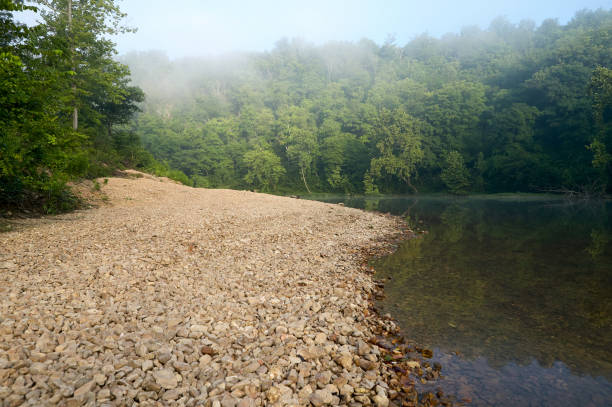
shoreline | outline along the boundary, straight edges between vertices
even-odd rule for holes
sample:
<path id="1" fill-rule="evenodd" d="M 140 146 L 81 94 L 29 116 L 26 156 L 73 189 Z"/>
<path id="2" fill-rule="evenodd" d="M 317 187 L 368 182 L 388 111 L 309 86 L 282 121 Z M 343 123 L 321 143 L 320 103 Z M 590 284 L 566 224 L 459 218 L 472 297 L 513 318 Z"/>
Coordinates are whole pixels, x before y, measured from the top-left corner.
<path id="1" fill-rule="evenodd" d="M 397 223 L 397 232 L 385 237 L 376 245 L 370 246 L 362 249 L 362 271 L 370 276 L 374 284 L 374 289 L 369 295 L 369 304 L 368 311 L 371 316 L 371 324 L 375 335 L 367 341 L 381 350 L 381 374 L 390 387 L 389 396 L 390 401 L 398 406 L 431 406 L 435 405 L 450 406 L 464 406 L 464 402 L 458 402 L 455 396 L 445 394 L 443 390 L 437 386 L 435 390 L 421 391 L 416 386 L 435 383 L 443 378 L 441 364 L 429 361 L 433 354 L 432 351 L 410 340 L 402 334 L 399 324 L 390 314 L 384 314 L 377 302 L 382 300 L 385 295 L 384 289 L 386 281 L 375 279 L 376 270 L 368 264 L 374 259 L 390 255 L 394 253 L 401 242 L 412 238 L 415 234 L 400 218 L 393 215 L 384 215 L 394 217 Z"/>
<path id="2" fill-rule="evenodd" d="M 173 405 L 226 407 L 324 405 L 395 405 L 391 371 L 384 359 L 388 352 L 372 339 L 379 333 L 397 331 L 395 324 L 371 311 L 377 285 L 364 266 L 366 254 L 389 249 L 391 241 L 403 233 L 398 218 L 323 203 L 231 190 L 196 190 L 149 176 L 135 179 L 113 178 L 101 188 L 107 202 L 95 209 L 22 222 L 28 226 L 0 234 L 0 312 L 0 398 L 10 405 Z"/>

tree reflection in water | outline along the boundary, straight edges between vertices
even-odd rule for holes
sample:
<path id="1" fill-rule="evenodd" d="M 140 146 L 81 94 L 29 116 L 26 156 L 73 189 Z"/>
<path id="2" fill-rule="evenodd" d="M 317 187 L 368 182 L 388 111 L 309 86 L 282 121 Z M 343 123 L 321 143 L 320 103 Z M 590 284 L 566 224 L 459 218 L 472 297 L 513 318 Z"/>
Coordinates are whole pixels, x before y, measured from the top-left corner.
<path id="1" fill-rule="evenodd" d="M 386 297 L 381 306 L 398 320 L 407 338 L 436 349 L 436 358 L 443 362 L 444 371 L 454 391 L 470 393 L 476 404 L 530 402 L 544 399 L 564 406 L 578 401 L 581 406 L 612 399 L 612 297 L 611 203 L 585 204 L 577 205 L 553 200 L 516 198 L 496 199 L 421 197 L 417 200 L 401 198 L 360 199 L 344 200 L 347 205 L 403 215 L 417 233 L 414 239 L 403 242 L 394 255 L 373 261 L 379 278 L 389 279 L 385 287 Z"/>

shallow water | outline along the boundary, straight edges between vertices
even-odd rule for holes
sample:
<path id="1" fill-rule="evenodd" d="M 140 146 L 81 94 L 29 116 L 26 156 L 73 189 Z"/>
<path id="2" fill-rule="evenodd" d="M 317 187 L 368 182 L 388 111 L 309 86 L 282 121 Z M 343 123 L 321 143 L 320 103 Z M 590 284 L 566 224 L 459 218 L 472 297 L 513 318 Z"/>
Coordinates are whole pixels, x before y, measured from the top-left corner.
<path id="1" fill-rule="evenodd" d="M 416 237 L 401 244 L 395 254 L 373 262 L 378 278 L 387 280 L 381 307 L 399 321 L 405 336 L 416 343 L 434 349 L 434 361 L 442 362 L 444 378 L 432 385 L 472 405 L 523 406 L 610 406 L 612 400 L 612 202 L 572 203 L 551 198 L 517 196 L 473 198 L 423 197 L 417 198 L 326 198 L 328 202 L 343 202 L 349 206 L 403 215 L 416 232 Z"/>

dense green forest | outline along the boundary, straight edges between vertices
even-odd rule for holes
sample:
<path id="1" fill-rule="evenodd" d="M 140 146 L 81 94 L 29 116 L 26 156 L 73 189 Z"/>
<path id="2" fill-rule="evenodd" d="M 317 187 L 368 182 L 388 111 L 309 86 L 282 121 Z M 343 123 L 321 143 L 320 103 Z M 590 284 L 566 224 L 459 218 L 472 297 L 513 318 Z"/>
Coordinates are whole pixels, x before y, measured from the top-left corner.
<path id="1" fill-rule="evenodd" d="M 332 42 L 317 46 L 298 40 L 282 40 L 269 52 L 171 60 L 160 52 L 131 53 L 118 58 L 112 36 L 134 30 L 121 24 L 124 16 L 113 0 L 54 0 L 29 2 L 0 0 L 0 206 L 42 207 L 48 211 L 67 209 L 75 203 L 65 183 L 76 178 L 105 176 L 122 167 L 140 168 L 199 187 L 247 188 L 273 192 L 409 193 L 418 191 L 481 192 L 520 191 L 574 191 L 594 194 L 612 191 L 612 10 L 580 11 L 566 26 L 549 19 L 537 26 L 528 20 L 515 25 L 500 17 L 485 30 L 473 27 L 437 39 L 423 34 L 402 47 L 391 38 L 381 45 L 365 39 L 356 43 Z M 40 24 L 28 27 L 16 21 L 13 12 L 25 10 L 38 13 Z"/>
<path id="2" fill-rule="evenodd" d="M 333 42 L 318 47 L 298 40 L 280 40 L 270 52 L 236 54 L 219 57 L 170 60 L 161 52 L 132 53 L 120 59 L 131 68 L 133 81 L 147 93 L 144 110 L 128 127 L 155 157 L 184 172 L 195 186 L 208 187 L 252 188 L 265 191 L 316 191 L 362 193 L 401 193 L 421 191 L 479 192 L 563 190 L 596 193 L 611 189 L 612 126 L 612 10 L 580 11 L 566 26 L 549 19 L 538 25 L 528 21 L 515 24 L 498 17 L 486 31 L 472 26 L 438 39 L 423 34 L 401 47 L 390 37 L 382 46 L 366 39 L 357 43 Z"/>
<path id="3" fill-rule="evenodd" d="M 137 136 L 120 127 L 130 121 L 144 97 L 142 90 L 131 84 L 128 67 L 116 61 L 115 44 L 110 40 L 111 36 L 132 30 L 120 23 L 124 16 L 113 0 L 55 0 L 31 2 L 35 6 L 27 5 L 22 1 L 0 0 L 0 208 L 34 209 L 55 212 L 73 208 L 77 203 L 66 186 L 68 181 L 81 177 L 97 177 L 111 174 L 115 169 L 125 166 L 139 166 L 161 171 L 168 169 L 155 162 L 150 154 L 143 149 Z M 25 10 L 36 13 L 41 23 L 31 27 L 18 23 L 13 13 Z"/>

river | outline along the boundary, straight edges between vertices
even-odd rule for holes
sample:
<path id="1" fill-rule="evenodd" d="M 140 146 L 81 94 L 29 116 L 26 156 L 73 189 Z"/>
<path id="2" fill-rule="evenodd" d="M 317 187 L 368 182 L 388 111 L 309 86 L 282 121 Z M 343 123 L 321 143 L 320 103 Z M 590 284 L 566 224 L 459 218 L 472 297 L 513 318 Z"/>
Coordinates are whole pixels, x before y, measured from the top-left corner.
<path id="1" fill-rule="evenodd" d="M 378 278 L 385 280 L 385 298 L 378 306 L 398 320 L 407 339 L 434 350 L 433 361 L 441 362 L 443 378 L 429 386 L 433 389 L 440 389 L 471 406 L 610 406 L 612 402 L 612 204 L 604 201 L 586 202 L 539 196 L 505 195 L 462 198 L 439 196 L 364 198 L 356 197 L 319 197 L 315 199 L 363 209 L 390 213 L 404 217 L 415 233 L 414 238 L 404 241 L 393 255 L 372 261 Z"/>

